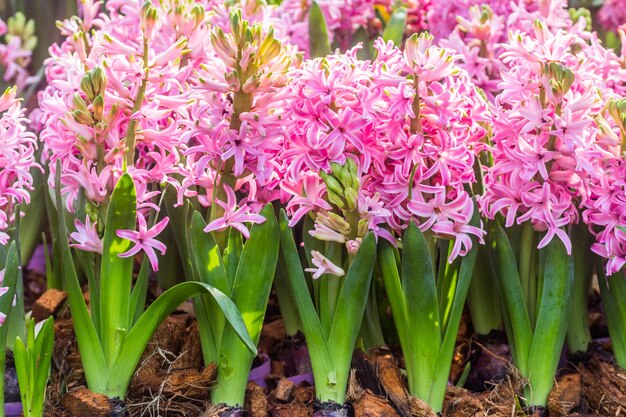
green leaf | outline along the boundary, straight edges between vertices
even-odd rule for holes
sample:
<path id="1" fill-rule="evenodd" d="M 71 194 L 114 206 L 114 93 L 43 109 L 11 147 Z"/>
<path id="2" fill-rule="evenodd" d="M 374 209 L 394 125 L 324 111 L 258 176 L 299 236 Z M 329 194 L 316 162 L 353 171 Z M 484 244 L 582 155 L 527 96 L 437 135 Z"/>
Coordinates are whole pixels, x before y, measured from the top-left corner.
<path id="1" fill-rule="evenodd" d="M 36 337 L 34 355 L 35 360 L 34 363 L 36 367 L 35 372 L 35 376 L 31 403 L 34 417 L 42 416 L 45 398 L 47 383 L 49 375 L 52 356 L 54 333 L 54 322 L 52 317 L 49 317 L 44 323 Z"/>
<path id="2" fill-rule="evenodd" d="M 516 365 L 522 375 L 527 375 L 528 365 L 528 356 L 533 338 L 533 334 L 528 314 L 523 304 L 523 295 L 514 254 L 506 234 L 502 228 L 496 221 L 491 221 L 490 226 L 489 237 L 491 262 L 502 302 L 502 311 L 511 352 Z"/>
<path id="3" fill-rule="evenodd" d="M 113 364 L 109 373 L 110 377 L 108 381 L 106 394 L 110 397 L 118 396 L 124 399 L 127 388 L 144 351 L 153 334 L 166 317 L 187 299 L 204 294 L 208 294 L 213 297 L 220 306 L 226 318 L 237 336 L 250 351 L 256 353 L 256 349 L 247 331 L 241 316 L 234 303 L 224 294 L 215 288 L 207 284 L 198 282 L 184 282 L 169 289 L 154 301 L 147 309 L 130 331 L 120 348 L 120 353 Z"/>
<path id="4" fill-rule="evenodd" d="M 61 186 L 60 181 L 61 167 L 59 159 L 57 165 L 55 184 L 55 197 L 57 204 L 57 222 L 60 237 L 58 241 L 60 254 L 60 261 L 66 288 L 77 341 L 86 378 L 89 389 L 97 393 L 105 393 L 108 376 L 108 369 L 99 339 L 94 326 L 89 315 L 75 269 L 68 241 L 67 231 L 64 219 L 62 198 L 60 192 Z M 109 303 L 115 305 L 118 303 Z"/>
<path id="5" fill-rule="evenodd" d="M 7 252 L 2 254 L 3 256 L 0 260 L 0 267 L 5 269 L 4 279 L 2 285 L 8 287 L 8 291 L 4 295 L 0 297 L 0 312 L 6 314 L 5 325 L 0 326 L 0 375 L 4 375 L 5 367 L 6 350 L 4 348 L 7 344 L 7 336 L 9 328 L 6 324 L 11 317 L 12 311 L 12 303 L 14 298 L 17 279 L 18 279 L 18 256 L 15 242 L 10 242 Z M 0 407 L 3 407 L 4 385 L 4 377 L 0 381 Z M 6 247 L 0 246 L 0 250 L 4 251 Z"/>
<path id="6" fill-rule="evenodd" d="M 411 345 L 408 337 L 410 329 L 407 318 L 404 293 L 402 287 L 396 259 L 395 249 L 391 243 L 384 239 L 380 239 L 378 247 L 378 259 L 385 290 L 391 309 L 393 319 L 405 357 L 412 357 L 410 347 Z"/>
<path id="7" fill-rule="evenodd" d="M 457 271 L 457 275 L 456 284 L 453 297 L 449 310 L 449 315 L 445 329 L 444 337 L 435 363 L 434 372 L 434 378 L 429 399 L 429 403 L 434 410 L 439 411 L 443 408 L 443 404 L 451 367 L 458 330 L 474 270 L 479 249 L 479 243 L 476 237 L 472 237 L 472 248 L 463 258 L 457 259 L 448 267 Z M 479 226 L 479 215 L 476 205 L 471 225 Z"/>
<path id="8" fill-rule="evenodd" d="M 223 256 L 223 263 L 227 272 L 227 276 L 230 289 L 229 293 L 233 288 L 241 254 L 243 250 L 243 240 L 240 232 L 233 228 L 229 231 L 228 245 L 225 250 Z"/>
<path id="9" fill-rule="evenodd" d="M 191 255 L 192 261 L 197 269 L 199 281 L 210 284 L 227 295 L 231 295 L 231 291 L 227 276 L 226 271 L 220 250 L 212 235 L 203 231 L 207 224 L 200 213 L 197 211 L 192 214 L 190 232 L 191 242 L 193 249 Z"/>
<path id="10" fill-rule="evenodd" d="M 322 402 L 336 400 L 337 394 L 336 373 L 328 343 L 308 288 L 300 259 L 286 213 L 281 208 L 279 222 L 281 255 L 290 285 L 290 289 L 297 307 L 311 360 L 315 382 L 317 398 Z"/>
<path id="11" fill-rule="evenodd" d="M 407 17 L 407 9 L 404 7 L 400 7 L 395 10 L 383 32 L 383 40 L 386 42 L 391 40 L 397 46 L 401 46 Z"/>
<path id="12" fill-rule="evenodd" d="M 25 205 L 23 211 L 24 215 L 21 220 L 21 226 L 19 234 L 21 256 L 20 256 L 22 264 L 28 264 L 36 247 L 41 242 L 41 235 L 46 222 L 44 186 L 44 181 L 42 173 L 39 168 L 34 168 L 30 170 L 33 178 L 33 185 L 34 189 L 31 193 L 30 200 L 30 204 Z"/>
<path id="13" fill-rule="evenodd" d="M 622 369 L 626 369 L 626 278 L 623 270 L 620 271 L 607 278 L 605 274 L 605 266 L 598 256 L 597 268 L 598 274 L 598 281 L 603 304 L 606 311 L 606 317 L 614 353 L 618 364 Z"/>
<path id="14" fill-rule="evenodd" d="M 189 232 L 190 240 L 190 254 L 195 273 L 195 279 L 213 286 L 228 296 L 231 296 L 231 287 L 229 283 L 220 250 L 212 234 L 204 232 L 206 224 L 201 214 L 196 210 L 192 216 Z M 211 336 L 209 341 L 208 334 L 203 337 L 207 339 L 202 340 L 205 360 L 211 362 L 217 362 L 218 354 L 225 323 L 225 319 L 218 304 L 208 297 L 202 297 L 194 301 L 194 307 L 198 312 L 197 316 L 209 327 Z"/>
<path id="15" fill-rule="evenodd" d="M 145 307 L 148 289 L 149 277 L 151 271 L 151 267 L 148 257 L 144 256 L 135 284 L 131 292 L 130 303 L 130 309 L 129 313 L 131 320 L 131 326 L 134 325 L 145 310 Z M 171 248 L 167 249 L 171 251 Z"/>
<path id="16" fill-rule="evenodd" d="M 276 268 L 279 248 L 278 229 L 276 218 L 272 205 L 268 203 L 259 213 L 267 220 L 260 224 L 254 224 L 250 233 L 250 237 L 245 243 L 239 260 L 232 293 L 232 298 L 240 311 L 253 344 L 258 343 Z M 218 403 L 225 403 L 232 406 L 243 404 L 248 374 L 255 355 L 238 340 L 231 329 L 226 328 L 221 340 L 218 379 L 218 385 L 212 393 L 212 401 Z"/>
<path id="17" fill-rule="evenodd" d="M 121 176 L 113 192 L 108 210 L 103 241 L 103 250 L 100 281 L 100 290 L 101 298 L 107 302 L 101 303 L 101 339 L 106 360 L 110 364 L 116 360 L 120 348 L 133 320 L 130 313 L 130 303 L 133 267 L 133 257 L 120 258 L 119 255 L 129 250 L 132 246 L 132 242 L 117 236 L 117 230 L 136 230 L 136 194 L 134 182 L 128 173 Z"/>
<path id="18" fill-rule="evenodd" d="M 573 284 L 573 259 L 568 255 L 563 243 L 558 239 L 554 238 L 543 250 L 545 255 L 543 286 L 537 322 L 528 360 L 528 376 L 530 384 L 531 396 L 526 398 L 529 405 L 545 406 L 553 384 L 560 356 L 563 348 L 568 322 L 571 289 Z"/>
<path id="19" fill-rule="evenodd" d="M 23 406 L 25 412 L 25 416 L 30 414 L 29 411 L 31 407 L 31 403 L 30 401 L 33 389 L 30 376 L 31 364 L 31 359 L 27 348 L 19 336 L 16 340 L 13 352 L 14 356 L 17 377 L 20 389 L 20 395 Z"/>
<path id="20" fill-rule="evenodd" d="M 329 347 L 333 350 L 337 379 L 337 389 L 340 394 L 338 403 L 345 403 L 345 396 L 348 380 L 352 355 L 363 318 L 371 284 L 372 274 L 376 258 L 376 246 L 374 234 L 370 232 L 365 236 L 345 278 L 343 286 L 339 297 L 329 338 Z"/>
<path id="21" fill-rule="evenodd" d="M 328 32 L 327 25 L 322 10 L 316 1 L 312 1 L 309 12 L 309 43 L 310 57 L 312 58 L 323 57 L 331 53 L 331 49 L 328 36 Z"/>
<path id="22" fill-rule="evenodd" d="M 412 221 L 405 232 L 402 253 L 402 285 L 404 290 L 407 315 L 407 322 L 411 324 L 414 345 L 413 358 L 409 359 L 412 364 L 407 363 L 407 370 L 411 368 L 409 375 L 409 385 L 413 393 L 419 397 L 426 400 L 429 398 L 435 363 L 441 342 L 441 333 L 437 292 L 435 274 L 427 242 L 423 234 Z"/>

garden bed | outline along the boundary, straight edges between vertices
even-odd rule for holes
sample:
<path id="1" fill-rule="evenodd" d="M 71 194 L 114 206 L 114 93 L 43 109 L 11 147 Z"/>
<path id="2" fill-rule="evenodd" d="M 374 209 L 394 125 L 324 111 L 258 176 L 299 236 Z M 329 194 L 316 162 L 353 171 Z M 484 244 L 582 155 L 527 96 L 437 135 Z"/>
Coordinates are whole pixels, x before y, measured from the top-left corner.
<path id="1" fill-rule="evenodd" d="M 204 368 L 197 326 L 190 303 L 170 316 L 159 328 L 145 352 L 131 384 L 126 402 L 112 401 L 87 389 L 68 308 L 61 308 L 56 321 L 52 376 L 49 385 L 45 417 L 115 416 L 155 416 L 170 417 L 219 415 L 219 408 L 209 405 L 209 392 L 215 381 L 217 368 L 212 364 Z M 506 416 L 525 416 L 517 397 L 521 382 L 512 364 L 506 337 L 501 331 L 483 337 L 474 335 L 468 315 L 464 315 L 456 345 L 450 380 L 457 384 L 462 377 L 466 388 L 449 385 L 442 415 L 451 417 Z M 558 375 L 546 409 L 528 413 L 534 416 L 626 416 L 626 373 L 614 366 L 610 343 L 598 295 L 594 293 L 591 298 L 591 327 L 594 340 L 588 354 L 575 358 L 562 358 Z M 254 363 L 257 382 L 248 382 L 245 406 L 251 417 L 305 417 L 314 414 L 315 390 L 308 382 L 297 383 L 297 377 L 311 372 L 302 335 L 287 337 L 275 300 L 272 296 L 259 345 L 259 355 Z M 403 361 L 399 350 L 374 349 L 367 353 L 357 349 L 353 360 L 348 399 L 355 417 L 436 416 L 426 404 L 409 395 L 402 369 Z M 40 290 L 33 285 L 30 298 L 35 298 Z"/>

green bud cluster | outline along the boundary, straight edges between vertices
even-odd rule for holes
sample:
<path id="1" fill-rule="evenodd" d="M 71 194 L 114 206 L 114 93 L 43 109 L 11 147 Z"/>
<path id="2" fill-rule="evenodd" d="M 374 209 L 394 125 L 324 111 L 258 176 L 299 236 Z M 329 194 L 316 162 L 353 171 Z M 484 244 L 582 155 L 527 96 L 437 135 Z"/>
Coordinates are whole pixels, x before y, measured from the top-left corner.
<path id="1" fill-rule="evenodd" d="M 345 210 L 356 210 L 358 202 L 358 192 L 360 185 L 357 167 L 355 162 L 349 157 L 345 164 L 331 163 L 331 175 L 322 171 L 320 174 L 326 185 L 328 198 L 330 202 L 339 208 Z"/>
<path id="2" fill-rule="evenodd" d="M 7 19 L 7 30 L 6 39 L 8 43 L 13 37 L 18 37 L 22 39 L 21 46 L 22 48 L 28 50 L 34 50 L 37 44 L 37 38 L 35 35 L 35 23 L 33 19 L 27 20 L 24 14 L 20 12 L 18 12 L 13 16 Z"/>
<path id="3" fill-rule="evenodd" d="M 104 114 L 104 95 L 107 84 L 107 79 L 103 70 L 99 67 L 95 67 L 84 75 L 80 84 L 81 89 L 87 97 L 87 101 L 78 93 L 74 94 L 73 101 L 75 109 L 73 112 L 74 119 L 79 123 L 87 125 L 91 125 L 95 122 L 102 122 Z M 93 105 L 91 112 L 88 107 L 89 102 Z"/>
<path id="4" fill-rule="evenodd" d="M 568 68 L 557 62 L 548 62 L 543 64 L 542 71 L 543 75 L 547 77 L 553 96 L 561 97 L 569 91 L 575 80 L 574 73 Z"/>

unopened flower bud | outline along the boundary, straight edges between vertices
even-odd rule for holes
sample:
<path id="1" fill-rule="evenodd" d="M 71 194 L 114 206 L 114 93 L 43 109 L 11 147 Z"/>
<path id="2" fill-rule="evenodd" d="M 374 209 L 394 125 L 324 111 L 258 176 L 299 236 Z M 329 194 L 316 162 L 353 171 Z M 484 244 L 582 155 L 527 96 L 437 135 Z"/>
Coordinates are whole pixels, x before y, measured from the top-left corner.
<path id="1" fill-rule="evenodd" d="M 80 111 L 88 112 L 87 104 L 85 102 L 81 96 L 77 93 L 75 93 L 73 97 L 73 104 L 76 109 Z"/>
<path id="2" fill-rule="evenodd" d="M 87 74 L 85 74 L 81 80 L 80 85 L 82 91 L 86 94 L 89 101 L 92 101 L 95 97 L 96 96 L 93 85 L 90 77 L 88 72 Z"/>
<path id="3" fill-rule="evenodd" d="M 72 113 L 74 120 L 79 123 L 85 125 L 92 125 L 93 123 L 93 119 L 90 113 L 88 112 L 83 111 L 79 110 L 76 110 L 72 112 Z"/>
<path id="4" fill-rule="evenodd" d="M 158 19 L 158 12 L 156 8 L 150 0 L 147 0 L 142 7 L 140 14 L 140 25 L 145 38 L 151 40 L 154 28 Z"/>
<path id="5" fill-rule="evenodd" d="M 95 120 L 99 122 L 102 121 L 103 117 L 104 107 L 104 101 L 103 97 L 100 93 L 93 101 L 93 116 Z"/>
<path id="6" fill-rule="evenodd" d="M 91 70 L 91 79 L 94 89 L 95 95 L 104 95 L 107 85 L 108 81 L 104 72 L 101 67 L 96 67 Z"/>
<path id="7" fill-rule="evenodd" d="M 358 191 L 352 188 L 346 188 L 344 192 L 345 199 L 349 210 L 355 210 L 358 206 Z"/>
<path id="8" fill-rule="evenodd" d="M 332 190 L 328 189 L 327 192 L 327 196 L 329 201 L 336 206 L 341 209 L 345 208 L 345 204 L 343 200 L 339 195 L 332 191 Z"/>
<path id="9" fill-rule="evenodd" d="M 202 5 L 198 4 L 195 4 L 192 9 L 190 13 L 194 20 L 196 28 L 202 24 L 204 20 L 205 16 L 205 9 Z"/>
<path id="10" fill-rule="evenodd" d="M 344 191 L 344 188 L 336 178 L 324 172 L 320 172 L 320 175 L 326 184 L 328 191 L 331 191 L 339 195 L 342 195 Z"/>

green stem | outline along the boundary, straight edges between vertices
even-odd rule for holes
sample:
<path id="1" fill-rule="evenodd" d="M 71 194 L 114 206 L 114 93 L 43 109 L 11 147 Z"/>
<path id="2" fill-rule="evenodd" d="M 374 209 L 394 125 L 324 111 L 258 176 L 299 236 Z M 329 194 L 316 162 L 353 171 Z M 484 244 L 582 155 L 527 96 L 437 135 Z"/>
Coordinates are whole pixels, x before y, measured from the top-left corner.
<path id="1" fill-rule="evenodd" d="M 488 253 L 488 249 L 485 245 L 478 248 L 477 259 L 467 298 L 472 324 L 476 332 L 481 335 L 488 335 L 491 331 L 502 328 L 502 318 L 500 308 L 500 300 L 497 290 L 497 286 L 490 267 Z"/>
<path id="2" fill-rule="evenodd" d="M 594 261 L 589 257 L 591 244 L 594 239 L 587 229 L 586 225 L 580 224 L 574 228 L 572 255 L 574 262 L 574 280 L 567 335 L 567 345 L 570 353 L 579 353 L 586 352 L 591 341 L 588 312 L 588 299 L 591 288 L 593 273 Z"/>
<path id="3" fill-rule="evenodd" d="M 335 312 L 337 301 L 340 293 L 343 277 L 338 277 L 326 274 L 319 278 L 320 282 L 320 319 L 326 336 L 329 336 Z M 342 246 L 334 242 L 327 242 L 326 247 L 325 256 L 336 265 L 342 265 Z"/>
<path id="4" fill-rule="evenodd" d="M 144 37 L 143 54 L 143 60 L 145 75 L 141 83 L 135 102 L 131 111 L 131 116 L 139 111 L 145 97 L 145 93 L 147 86 L 147 82 L 149 73 L 148 60 L 148 41 Z M 134 159 L 136 136 L 136 131 L 138 120 L 137 118 L 133 118 L 128 123 L 125 141 L 127 149 L 126 150 L 125 168 L 134 164 Z"/>
<path id="5" fill-rule="evenodd" d="M 276 292 L 280 312 L 284 323 L 287 336 L 295 336 L 302 328 L 300 322 L 298 310 L 290 290 L 286 267 L 281 256 L 278 262 L 274 288 Z"/>
<path id="6" fill-rule="evenodd" d="M 520 251 L 518 267 L 519 269 L 519 276 L 523 294 L 524 304 L 528 312 L 531 326 L 534 327 L 533 315 L 531 313 L 531 280 L 534 280 L 531 276 L 531 265 L 533 254 L 537 250 L 533 246 L 533 238 L 534 232 L 532 224 L 529 222 L 525 222 L 522 227 L 522 233 L 520 245 Z"/>
<path id="7" fill-rule="evenodd" d="M 373 347 L 386 346 L 378 312 L 378 304 L 376 294 L 376 279 L 372 280 L 372 284 L 366 307 L 361 330 L 361 335 L 363 340 L 363 344 L 366 350 Z"/>
<path id="8" fill-rule="evenodd" d="M 598 264 L 598 281 L 602 300 L 605 306 L 607 322 L 615 356 L 618 364 L 622 369 L 626 369 L 626 280 L 623 269 L 619 272 L 607 278 L 605 274 L 603 262 Z"/>

